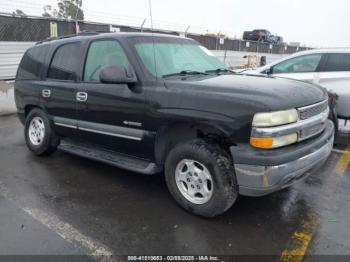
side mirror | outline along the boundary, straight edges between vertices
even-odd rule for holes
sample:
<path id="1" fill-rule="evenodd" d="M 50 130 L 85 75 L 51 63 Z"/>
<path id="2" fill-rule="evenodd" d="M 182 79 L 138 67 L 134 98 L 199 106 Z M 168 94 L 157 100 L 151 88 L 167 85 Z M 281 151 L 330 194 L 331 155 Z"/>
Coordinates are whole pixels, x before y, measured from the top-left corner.
<path id="1" fill-rule="evenodd" d="M 260 61 L 260 66 L 265 66 L 266 64 L 266 56 L 261 56 Z"/>
<path id="2" fill-rule="evenodd" d="M 273 74 L 273 67 L 269 67 L 271 68 L 266 69 L 265 72 L 268 76 L 269 75 Z"/>
<path id="3" fill-rule="evenodd" d="M 137 78 L 135 73 L 131 65 L 128 66 L 128 68 L 118 65 L 113 65 L 111 66 L 107 66 L 103 67 L 99 74 L 100 80 L 103 83 L 125 84 L 132 84 L 137 83 Z"/>

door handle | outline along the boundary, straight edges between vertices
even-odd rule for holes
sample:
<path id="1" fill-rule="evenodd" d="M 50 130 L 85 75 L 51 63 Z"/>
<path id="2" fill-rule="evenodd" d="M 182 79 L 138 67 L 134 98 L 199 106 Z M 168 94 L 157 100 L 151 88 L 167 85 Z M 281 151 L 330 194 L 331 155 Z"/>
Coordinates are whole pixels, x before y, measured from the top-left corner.
<path id="1" fill-rule="evenodd" d="M 76 95 L 76 100 L 80 102 L 86 102 L 88 97 L 88 94 L 85 92 L 77 92 Z"/>
<path id="2" fill-rule="evenodd" d="M 44 98 L 49 98 L 51 95 L 51 90 L 47 89 L 43 89 L 41 92 L 41 96 Z"/>

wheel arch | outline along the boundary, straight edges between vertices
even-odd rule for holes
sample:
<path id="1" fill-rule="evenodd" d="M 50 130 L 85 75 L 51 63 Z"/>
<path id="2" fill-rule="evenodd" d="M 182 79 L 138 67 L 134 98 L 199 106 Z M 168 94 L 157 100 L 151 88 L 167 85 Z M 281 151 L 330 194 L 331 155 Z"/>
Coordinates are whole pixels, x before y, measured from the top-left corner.
<path id="1" fill-rule="evenodd" d="M 176 122 L 160 128 L 155 140 L 155 157 L 156 163 L 161 165 L 164 164 L 166 158 L 168 154 L 172 148 L 180 143 L 184 143 L 184 142 L 199 138 L 216 143 L 223 147 L 227 151 L 229 152 L 228 146 L 236 144 L 231 140 L 229 132 L 222 127 L 205 123 Z"/>
<path id="2" fill-rule="evenodd" d="M 31 111 L 36 108 L 43 110 L 45 112 L 44 108 L 41 107 L 41 106 L 33 104 L 27 104 L 26 106 L 25 104 L 24 111 L 25 117 L 27 117 L 30 112 Z"/>
<path id="3" fill-rule="evenodd" d="M 54 126 L 52 117 L 50 117 L 44 107 L 41 106 L 36 104 L 26 104 L 24 108 L 24 114 L 22 118 L 23 118 L 23 124 L 24 124 L 27 117 L 31 111 L 35 109 L 39 109 L 43 111 L 47 116 L 51 127 L 52 128 L 54 129 Z"/>

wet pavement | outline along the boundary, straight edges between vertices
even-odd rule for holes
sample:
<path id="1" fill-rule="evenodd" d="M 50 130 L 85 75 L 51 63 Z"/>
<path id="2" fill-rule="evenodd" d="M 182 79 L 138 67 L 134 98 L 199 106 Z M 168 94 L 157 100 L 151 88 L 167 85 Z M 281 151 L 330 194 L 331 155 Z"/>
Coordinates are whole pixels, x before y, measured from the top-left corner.
<path id="1" fill-rule="evenodd" d="M 13 83 L 9 81 L 8 82 L 2 81 L 0 81 L 0 116 L 5 115 L 13 114 L 16 112 L 16 108 L 14 98 L 14 92 Z"/>
<path id="2" fill-rule="evenodd" d="M 218 255 L 275 255 L 274 260 L 288 261 L 292 254 L 305 255 L 350 255 L 350 170 L 349 166 L 350 134 L 340 134 L 336 147 L 324 166 L 304 181 L 298 183 L 287 189 L 268 196 L 256 198 L 240 197 L 236 203 L 228 212 L 214 219 L 203 219 L 185 212 L 173 201 L 167 190 L 163 176 L 145 176 L 74 156 L 58 151 L 50 157 L 36 157 L 27 150 L 23 136 L 23 128 L 15 116 L 0 117 L 0 254 L 45 254 L 128 255 L 166 255 L 170 254 L 193 255 L 199 254 Z M 312 257 L 304 257 L 309 261 L 317 260 Z"/>

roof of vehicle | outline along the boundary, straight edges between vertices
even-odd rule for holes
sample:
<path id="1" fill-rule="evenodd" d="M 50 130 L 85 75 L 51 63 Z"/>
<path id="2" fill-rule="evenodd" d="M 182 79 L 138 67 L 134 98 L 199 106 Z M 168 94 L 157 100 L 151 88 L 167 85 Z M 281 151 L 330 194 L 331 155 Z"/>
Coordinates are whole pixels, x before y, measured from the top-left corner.
<path id="1" fill-rule="evenodd" d="M 274 61 L 262 67 L 257 68 L 256 70 L 260 72 L 261 72 L 281 62 L 292 58 L 310 54 L 316 54 L 335 53 L 350 53 L 350 48 L 322 48 L 318 49 L 314 49 L 303 51 L 297 52 L 290 55 Z"/>
<path id="2" fill-rule="evenodd" d="M 342 53 L 342 52 L 346 53 L 350 52 L 350 48 L 341 47 L 339 48 L 324 48 L 314 49 L 298 52 L 292 55 L 300 56 L 299 55 L 309 54 L 320 53 Z"/>
<path id="3" fill-rule="evenodd" d="M 253 32 L 256 31 L 266 31 L 267 32 L 269 30 L 263 29 L 254 29 Z"/>
<path id="4" fill-rule="evenodd" d="M 68 35 L 59 37 L 52 38 L 48 38 L 44 40 L 37 42 L 36 44 L 59 42 L 70 41 L 79 39 L 94 38 L 102 38 L 107 36 L 110 37 L 125 38 L 134 37 L 138 37 L 142 36 L 147 37 L 160 37 L 179 38 L 184 39 L 185 37 L 174 35 L 168 34 L 154 33 L 132 32 L 92 32 L 84 31 L 77 34 Z M 185 38 L 188 39 L 190 38 Z"/>

